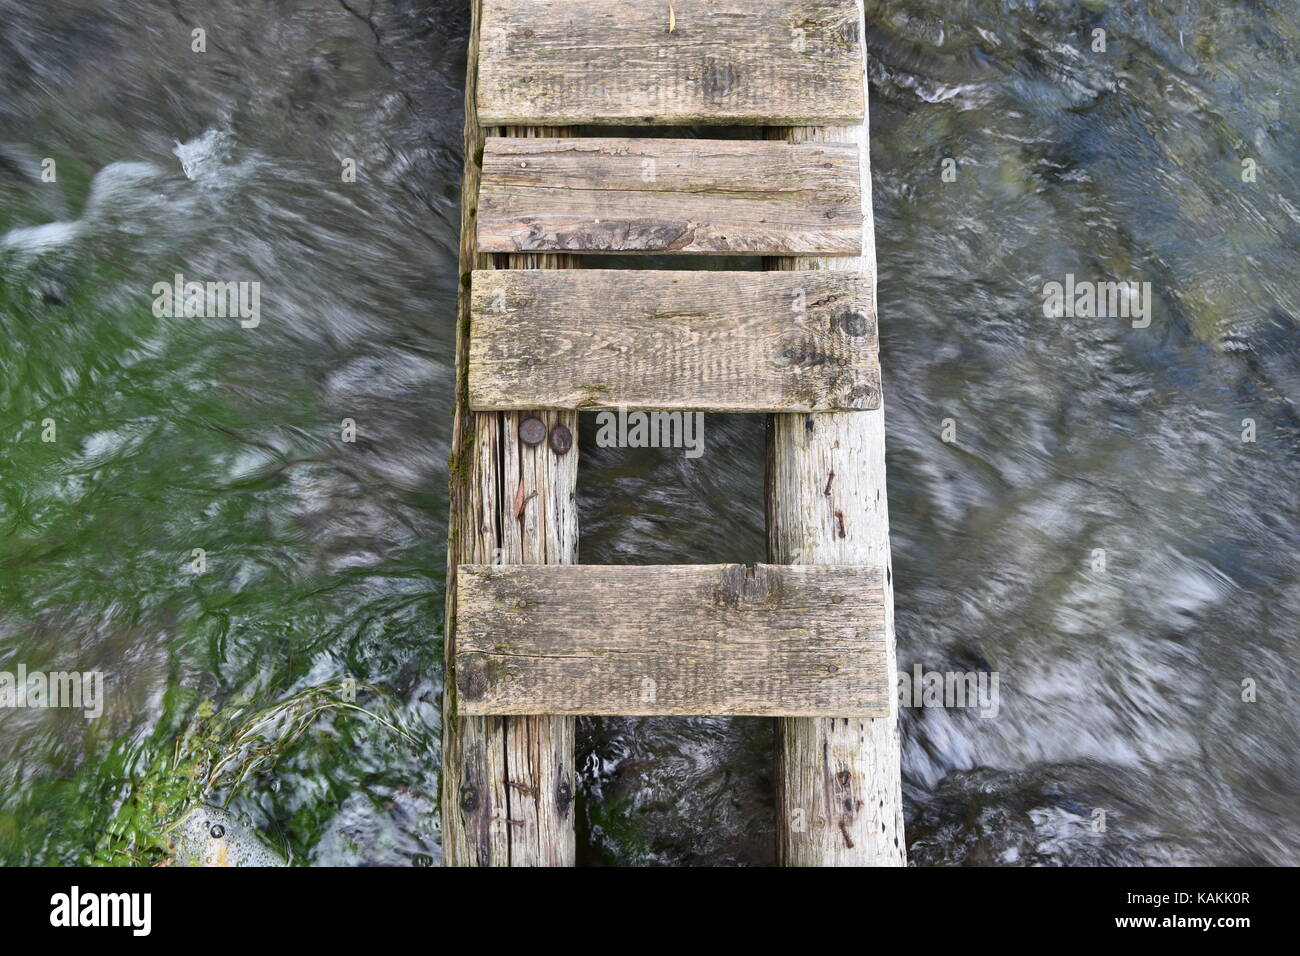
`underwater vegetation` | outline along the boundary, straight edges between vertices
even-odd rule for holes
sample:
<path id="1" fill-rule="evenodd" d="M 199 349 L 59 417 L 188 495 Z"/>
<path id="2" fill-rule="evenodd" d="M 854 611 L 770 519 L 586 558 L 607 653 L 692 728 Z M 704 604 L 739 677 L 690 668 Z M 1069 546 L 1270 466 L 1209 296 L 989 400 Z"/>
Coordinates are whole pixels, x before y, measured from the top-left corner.
<path id="1" fill-rule="evenodd" d="M 209 699 L 201 702 L 185 732 L 177 738 L 172 751 L 132 780 L 103 837 L 85 862 L 97 865 L 283 865 L 285 855 L 262 845 L 254 831 L 234 815 L 214 804 L 232 799 L 252 776 L 270 769 L 321 717 L 343 713 L 360 714 L 414 744 L 414 739 L 389 718 L 354 703 L 358 689 L 380 695 L 375 687 L 362 688 L 342 682 L 309 689 L 250 714 L 236 705 L 219 711 Z"/>

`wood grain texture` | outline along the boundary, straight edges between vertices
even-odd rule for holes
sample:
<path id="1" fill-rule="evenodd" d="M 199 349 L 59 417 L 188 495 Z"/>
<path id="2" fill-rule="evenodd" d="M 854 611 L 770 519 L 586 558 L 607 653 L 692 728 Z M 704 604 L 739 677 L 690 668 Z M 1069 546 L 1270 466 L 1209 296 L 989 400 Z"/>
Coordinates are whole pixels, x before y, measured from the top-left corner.
<path id="1" fill-rule="evenodd" d="M 480 50 L 481 61 L 478 106 L 483 123 L 551 125 L 817 124 L 858 122 L 864 115 L 861 31 L 853 0 L 675 0 L 642 5 L 622 0 L 485 0 Z"/>
<path id="2" fill-rule="evenodd" d="M 892 573 L 886 488 L 884 403 L 876 410 L 812 415 L 773 415 L 769 420 L 767 499 L 769 559 L 777 563 L 858 563 L 886 568 L 884 587 L 885 651 L 891 676 L 895 671 Z M 777 721 L 778 859 L 785 866 L 906 865 L 896 696 L 890 695 L 890 714 L 878 718 L 840 717 L 782 719 Z M 868 124 L 848 128 L 771 130 L 770 135 L 787 139 L 851 141 L 858 145 L 863 172 L 864 256 L 860 259 L 784 258 L 768 263 L 774 269 L 845 269 L 865 271 L 875 282 L 875 257 L 871 215 Z"/>
<path id="3" fill-rule="evenodd" d="M 862 242 L 862 207 L 857 150 L 853 144 L 585 137 L 561 140 L 490 138 L 485 147 L 479 199 L 478 242 L 483 251 L 859 256 Z"/>
<path id="4" fill-rule="evenodd" d="M 458 698 L 465 713 L 504 714 L 528 712 L 581 715 L 726 715 L 835 714 L 878 715 L 888 713 L 894 683 L 885 668 L 881 571 L 864 567 L 731 566 L 461 566 L 458 573 Z"/>
<path id="5" fill-rule="evenodd" d="M 561 459 L 518 442 L 516 413 L 472 413 L 468 405 L 469 277 L 473 270 L 493 268 L 494 259 L 477 251 L 475 224 L 481 150 L 487 131 L 479 125 L 473 106 L 475 99 L 479 0 L 472 0 L 466 91 L 465 161 L 461 208 L 460 285 L 456 339 L 457 391 L 450 463 L 450 507 L 447 581 L 453 581 L 458 563 L 574 561 L 577 555 L 576 486 L 577 448 Z M 448 866 L 573 865 L 575 849 L 573 823 L 574 769 L 574 732 L 572 719 L 548 716 L 496 717 L 467 716 L 458 710 L 455 692 L 455 590 L 447 588 L 441 796 L 442 862 Z M 502 263 L 511 268 L 557 268 L 575 264 L 569 256 L 518 256 Z M 577 434 L 576 413 L 541 413 L 547 424 L 565 423 Z M 519 517 L 514 504 L 521 488 L 530 499 Z M 536 131 L 512 130 L 515 136 Z"/>
<path id="6" fill-rule="evenodd" d="M 472 280 L 469 402 L 475 410 L 535 408 L 590 409 L 625 407 L 648 410 L 785 411 L 875 408 L 879 401 L 879 371 L 871 281 L 866 275 L 842 272 L 766 272 L 585 270 L 563 272 L 477 271 Z"/>

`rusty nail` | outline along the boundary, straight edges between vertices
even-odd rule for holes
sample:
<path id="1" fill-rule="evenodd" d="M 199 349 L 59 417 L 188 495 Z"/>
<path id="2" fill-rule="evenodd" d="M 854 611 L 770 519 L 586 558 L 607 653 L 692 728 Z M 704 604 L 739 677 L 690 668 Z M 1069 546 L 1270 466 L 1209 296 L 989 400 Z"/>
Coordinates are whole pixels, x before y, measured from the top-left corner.
<path id="1" fill-rule="evenodd" d="M 564 455 L 572 448 L 572 434 L 569 428 L 561 424 L 557 424 L 550 432 L 550 445 L 553 451 L 558 455 Z"/>
<path id="2" fill-rule="evenodd" d="M 843 819 L 839 823 L 839 827 L 842 833 L 847 848 L 852 849 L 856 846 L 855 845 L 850 835 L 847 824 Z"/>
<path id="3" fill-rule="evenodd" d="M 546 426 L 539 418 L 530 416 L 519 423 L 518 430 L 519 437 L 526 445 L 535 446 L 542 442 L 546 435 Z"/>
<path id="4" fill-rule="evenodd" d="M 538 492 L 534 490 L 525 495 L 523 493 L 523 487 L 521 482 L 516 500 L 515 516 L 517 520 L 522 518 L 526 506 L 529 501 L 538 496 Z"/>

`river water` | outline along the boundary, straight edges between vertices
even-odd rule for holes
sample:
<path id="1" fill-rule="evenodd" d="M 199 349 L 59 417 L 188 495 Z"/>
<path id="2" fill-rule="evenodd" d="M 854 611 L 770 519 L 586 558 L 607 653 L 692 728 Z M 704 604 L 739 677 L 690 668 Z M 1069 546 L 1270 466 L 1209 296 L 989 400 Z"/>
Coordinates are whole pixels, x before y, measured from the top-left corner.
<path id="1" fill-rule="evenodd" d="M 367 714 L 331 707 L 264 745 L 274 754 L 216 797 L 298 863 L 436 864 L 441 642 L 466 10 L 446 0 L 0 0 L 0 671 L 98 671 L 106 682 L 98 720 L 68 709 L 0 708 L 0 863 L 82 861 L 133 802 L 167 803 L 157 768 L 231 743 L 186 732 L 197 714 L 243 715 L 351 677 Z M 970 708 L 905 708 L 902 719 L 909 855 L 915 864 L 1300 863 L 1300 480 L 1300 191 L 1297 186 L 1300 7 L 1294 2 L 894 1 L 868 4 L 874 184 L 900 670 L 997 673 L 997 715 Z M 765 719 L 580 720 L 579 860 L 590 864 L 763 864 L 773 862 L 772 725 Z M 584 563 L 674 563 L 763 559 L 763 422 L 754 416 L 707 416 L 704 451 L 598 448 L 584 418 L 580 491 Z M 261 283 L 256 327 L 233 318 L 155 317 L 153 288 L 175 276 Z M 1044 314 L 1045 282 L 1150 282 L 1150 321 Z"/>

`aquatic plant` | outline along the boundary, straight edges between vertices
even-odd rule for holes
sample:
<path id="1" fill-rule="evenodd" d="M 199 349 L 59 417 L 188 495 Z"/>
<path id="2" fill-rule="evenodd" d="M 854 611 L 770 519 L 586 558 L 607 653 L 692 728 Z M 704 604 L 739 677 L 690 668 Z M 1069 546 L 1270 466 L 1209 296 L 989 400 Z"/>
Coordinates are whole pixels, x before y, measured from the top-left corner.
<path id="1" fill-rule="evenodd" d="M 413 744 L 414 740 L 399 724 L 395 715 L 387 717 L 354 702 L 359 692 L 375 696 L 390 713 L 389 698 L 376 686 L 336 683 L 312 687 L 250 714 L 246 705 L 235 704 L 220 711 L 210 699 L 201 702 L 171 752 L 129 782 L 128 790 L 87 862 L 96 865 L 167 865 L 173 861 L 174 836 L 194 809 L 205 803 L 227 808 L 257 773 L 270 770 L 321 717 L 342 712 L 358 712 Z"/>

